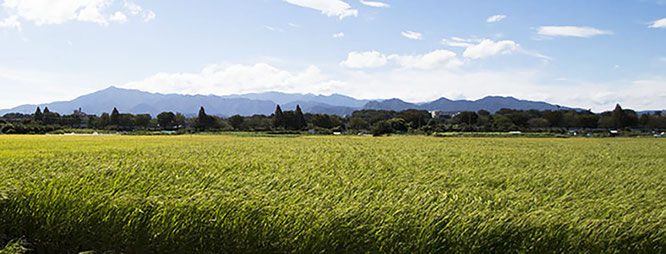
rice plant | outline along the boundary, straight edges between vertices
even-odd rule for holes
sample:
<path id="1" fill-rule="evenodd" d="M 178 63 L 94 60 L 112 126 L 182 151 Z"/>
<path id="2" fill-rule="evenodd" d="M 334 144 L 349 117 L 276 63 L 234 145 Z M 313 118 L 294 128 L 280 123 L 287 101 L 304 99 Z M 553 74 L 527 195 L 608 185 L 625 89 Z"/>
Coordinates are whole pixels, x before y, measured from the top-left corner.
<path id="1" fill-rule="evenodd" d="M 441 138 L 423 137 L 287 137 L 182 136 L 172 137 L 110 136 L 96 137 L 74 136 L 0 136 L 0 242 L 25 237 L 35 252 L 71 252 L 90 251 L 124 253 L 285 253 L 664 253 L 666 246 L 666 141 L 654 139 Z"/>

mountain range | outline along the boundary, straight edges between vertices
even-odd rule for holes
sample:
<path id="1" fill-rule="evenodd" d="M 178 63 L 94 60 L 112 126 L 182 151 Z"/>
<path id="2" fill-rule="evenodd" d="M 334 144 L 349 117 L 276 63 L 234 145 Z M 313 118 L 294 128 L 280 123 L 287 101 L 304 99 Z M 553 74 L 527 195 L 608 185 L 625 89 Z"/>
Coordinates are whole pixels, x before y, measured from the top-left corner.
<path id="1" fill-rule="evenodd" d="M 463 100 L 452 100 L 445 98 L 423 103 L 410 103 L 399 99 L 377 100 L 362 100 L 339 94 L 325 95 L 303 94 L 295 94 L 276 92 L 241 94 L 220 96 L 212 95 L 192 95 L 151 93 L 137 90 L 118 88 L 113 86 L 90 94 L 84 95 L 70 101 L 63 101 L 34 105 L 23 105 L 10 109 L 0 110 L 0 115 L 13 112 L 30 114 L 34 112 L 36 107 L 48 107 L 50 111 L 65 114 L 71 113 L 75 110 L 81 108 L 85 113 L 99 115 L 105 112 L 110 112 L 115 106 L 120 112 L 136 114 L 146 114 L 156 115 L 165 111 L 179 112 L 191 117 L 197 114 L 202 105 L 208 114 L 222 116 L 240 115 L 247 116 L 256 114 L 271 115 L 278 104 L 285 110 L 293 110 L 298 104 L 305 113 L 321 113 L 341 115 L 350 115 L 353 111 L 361 109 L 391 110 L 398 111 L 409 109 L 418 109 L 449 112 L 486 110 L 491 112 L 495 112 L 503 108 L 526 110 L 532 109 L 541 110 L 553 110 L 569 108 L 542 102 L 522 100 L 511 97 L 489 96 L 475 101 Z"/>

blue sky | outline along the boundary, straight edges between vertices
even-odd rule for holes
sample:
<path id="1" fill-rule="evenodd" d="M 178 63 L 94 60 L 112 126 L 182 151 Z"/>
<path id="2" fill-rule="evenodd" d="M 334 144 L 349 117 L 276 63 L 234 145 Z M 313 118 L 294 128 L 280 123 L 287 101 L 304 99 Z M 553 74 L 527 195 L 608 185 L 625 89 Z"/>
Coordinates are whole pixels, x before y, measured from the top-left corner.
<path id="1" fill-rule="evenodd" d="M 399 98 L 413 102 L 427 101 L 443 97 L 454 99 L 476 99 L 489 95 L 511 96 L 603 111 L 612 109 L 615 103 L 638 110 L 666 108 L 666 0 L 499 1 L 389 0 L 381 1 L 325 0 L 168 1 L 162 0 L 0 0 L 0 108 L 69 99 L 113 85 L 153 92 L 196 94 L 225 94 L 270 91 L 297 92 L 323 94 L 340 93 L 363 99 Z"/>

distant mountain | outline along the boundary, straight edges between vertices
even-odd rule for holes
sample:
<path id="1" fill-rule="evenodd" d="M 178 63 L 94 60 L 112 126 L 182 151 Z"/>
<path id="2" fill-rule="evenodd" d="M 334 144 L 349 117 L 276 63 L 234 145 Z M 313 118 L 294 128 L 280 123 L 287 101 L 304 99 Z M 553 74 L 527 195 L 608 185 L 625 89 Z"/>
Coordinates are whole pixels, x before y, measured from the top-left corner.
<path id="1" fill-rule="evenodd" d="M 323 104 L 331 106 L 337 106 L 355 108 L 359 108 L 365 105 L 370 100 L 360 100 L 347 96 L 338 94 L 326 95 L 302 94 L 293 94 L 277 92 L 267 92 L 263 93 L 254 93 L 238 95 L 233 95 L 221 96 L 224 98 L 243 98 L 255 100 L 262 100 L 271 101 L 281 105 L 296 102 L 304 102 L 318 104 Z"/>
<path id="2" fill-rule="evenodd" d="M 661 115 L 666 115 L 666 110 L 644 110 L 646 111 L 641 111 L 635 112 L 639 115 L 647 114 L 650 115 L 654 115 L 660 112 Z"/>
<path id="3" fill-rule="evenodd" d="M 364 109 L 387 110 L 400 111 L 408 109 L 419 109 L 420 107 L 419 105 L 402 101 L 402 100 L 395 98 L 381 101 L 372 101 L 363 106 L 363 110 Z"/>
<path id="4" fill-rule="evenodd" d="M 245 116 L 257 114 L 269 115 L 273 113 L 277 104 L 280 104 L 283 110 L 294 110 L 298 104 L 305 113 L 319 113 L 341 115 L 350 115 L 354 110 L 365 109 L 390 110 L 399 111 L 410 109 L 434 110 L 447 112 L 464 111 L 477 111 L 483 109 L 491 112 L 495 112 L 502 108 L 506 108 L 526 110 L 531 109 L 544 110 L 548 109 L 557 110 L 559 106 L 541 102 L 522 100 L 511 97 L 490 96 L 476 101 L 440 99 L 431 102 L 421 103 L 409 103 L 396 98 L 385 100 L 358 100 L 348 96 L 336 94 L 331 95 L 295 94 L 272 92 L 222 96 L 208 95 L 190 95 L 150 93 L 137 90 L 109 87 L 109 88 L 79 97 L 70 101 L 64 101 L 35 105 L 23 105 L 10 109 L 0 110 L 0 115 L 12 112 L 24 113 L 29 114 L 34 112 L 36 107 L 48 107 L 51 111 L 63 114 L 69 114 L 79 108 L 89 114 L 100 115 L 105 112 L 110 112 L 115 106 L 121 112 L 125 113 L 140 114 L 146 113 L 154 116 L 162 112 L 179 112 L 189 116 L 195 116 L 201 106 L 205 107 L 207 113 L 212 115 L 227 116 L 239 114 Z"/>
<path id="5" fill-rule="evenodd" d="M 567 107 L 563 107 L 543 102 L 530 101 L 526 100 L 521 100 L 511 97 L 489 96 L 475 101 L 463 100 L 450 100 L 446 98 L 441 98 L 432 102 L 417 104 L 405 102 L 399 99 L 393 99 L 382 101 L 371 101 L 364 106 L 365 109 L 392 110 L 397 111 L 408 109 L 419 109 L 431 111 L 442 111 L 446 112 L 486 110 L 493 113 L 503 108 L 522 110 L 547 110 L 570 109 Z"/>
<path id="6" fill-rule="evenodd" d="M 166 111 L 179 112 L 189 116 L 196 115 L 202 105 L 209 114 L 228 116 L 236 114 L 246 115 L 259 114 L 271 114 L 275 109 L 276 104 L 272 101 L 254 100 L 243 98 L 224 98 L 217 96 L 166 94 L 149 93 L 137 90 L 110 87 L 87 95 L 81 96 L 71 101 L 56 102 L 37 105 L 24 105 L 14 108 L 0 111 L 0 116 L 10 112 L 27 113 L 33 113 L 36 107 L 48 107 L 50 111 L 64 114 L 68 114 L 79 108 L 89 114 L 100 115 L 105 112 L 109 112 L 115 107 L 121 112 L 140 114 L 145 113 L 155 115 Z"/>

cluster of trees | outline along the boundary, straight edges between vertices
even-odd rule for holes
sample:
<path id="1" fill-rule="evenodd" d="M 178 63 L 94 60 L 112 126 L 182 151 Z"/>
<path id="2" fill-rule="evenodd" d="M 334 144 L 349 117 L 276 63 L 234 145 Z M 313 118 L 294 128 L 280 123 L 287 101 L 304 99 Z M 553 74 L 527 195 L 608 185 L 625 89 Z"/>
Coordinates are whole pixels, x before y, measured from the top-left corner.
<path id="1" fill-rule="evenodd" d="M 70 115 L 61 115 L 50 111 L 47 107 L 42 111 L 38 107 L 34 114 L 8 114 L 0 118 L 0 133 L 44 133 L 60 129 L 79 128 L 99 129 L 123 131 L 146 130 L 163 130 L 196 132 L 211 131 L 293 131 L 314 130 L 319 133 L 327 133 L 347 131 L 351 133 L 367 132 L 377 135 L 397 133 L 423 133 L 457 131 L 481 131 L 485 132 L 498 131 L 536 131 L 565 132 L 572 129 L 623 129 L 627 128 L 647 130 L 666 130 L 666 117 L 659 113 L 638 115 L 635 111 L 623 109 L 618 104 L 614 110 L 597 114 L 590 111 L 564 110 L 521 110 L 503 109 L 494 113 L 483 110 L 477 112 L 467 111 L 433 118 L 429 111 L 412 109 L 399 112 L 382 110 L 357 110 L 350 116 L 343 117 L 324 114 L 304 114 L 298 105 L 294 111 L 283 111 L 278 104 L 274 114 L 270 116 L 261 115 L 247 116 L 236 115 L 226 118 L 208 115 L 202 106 L 197 116 L 189 118 L 180 113 L 166 112 L 158 114 L 155 118 L 147 114 L 122 114 L 115 108 L 109 113 L 104 113 L 100 116 L 88 115 L 77 112 Z"/>

